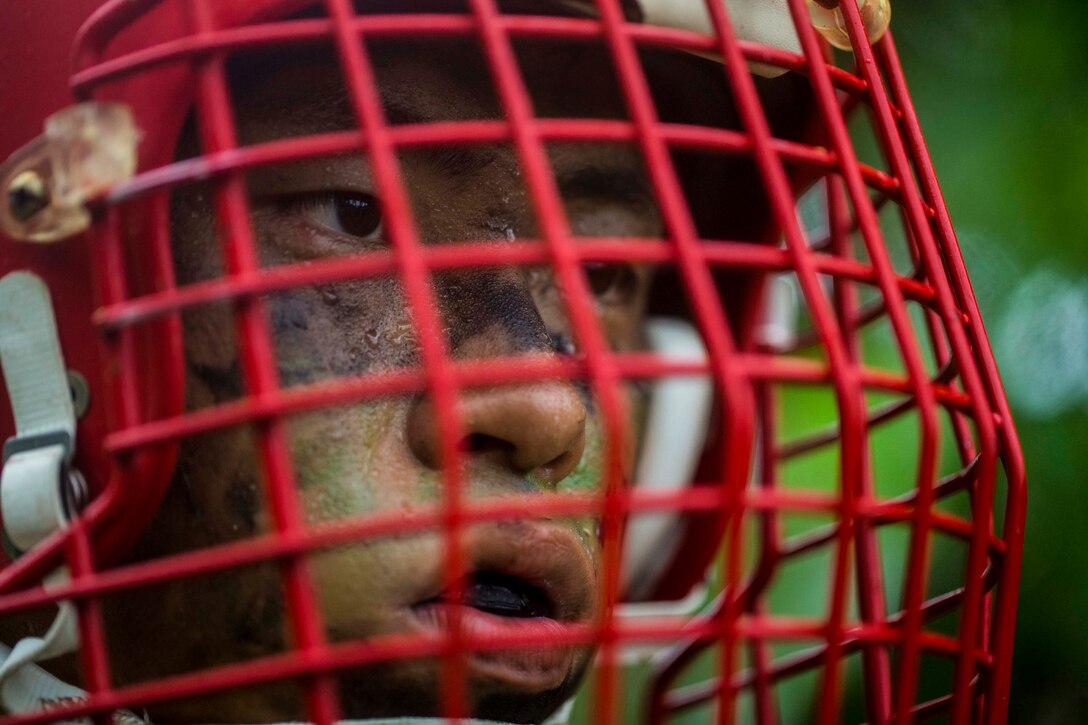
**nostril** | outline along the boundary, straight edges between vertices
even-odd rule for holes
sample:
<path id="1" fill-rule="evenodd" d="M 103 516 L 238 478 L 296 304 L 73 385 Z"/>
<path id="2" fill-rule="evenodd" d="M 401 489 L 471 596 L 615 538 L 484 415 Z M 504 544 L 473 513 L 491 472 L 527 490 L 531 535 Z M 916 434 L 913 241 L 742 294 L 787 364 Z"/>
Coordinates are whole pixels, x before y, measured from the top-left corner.
<path id="1" fill-rule="evenodd" d="M 463 438 L 459 447 L 462 453 L 472 457 L 490 458 L 521 473 L 531 473 L 542 482 L 554 484 L 566 477 L 580 462 L 584 448 L 584 436 L 580 435 L 577 439 L 566 446 L 563 452 L 542 465 L 538 464 L 531 460 L 524 460 L 519 454 L 519 450 L 513 443 L 498 437 L 486 434 L 474 433 Z"/>
<path id="2" fill-rule="evenodd" d="M 461 452 L 467 456 L 490 458 L 519 475 L 530 474 L 545 483 L 555 484 L 573 471 L 580 461 L 585 443 L 586 410 L 578 393 L 568 382 L 544 381 L 536 384 L 469 390 L 462 394 L 461 409 L 466 435 L 458 441 Z M 432 401 L 424 396 L 414 405 L 408 419 L 407 442 L 419 461 L 432 468 L 440 467 L 442 437 L 437 427 L 437 418 Z"/>
<path id="3" fill-rule="evenodd" d="M 563 452 L 545 464 L 538 467 L 533 471 L 537 478 L 552 485 L 556 485 L 573 472 L 581 461 L 585 447 L 585 433 L 583 428 L 574 439 L 565 448 Z"/>
<path id="4" fill-rule="evenodd" d="M 508 456 L 512 456 L 514 452 L 514 447 L 512 443 L 488 434 L 478 433 L 473 433 L 463 438 L 459 447 L 462 452 L 473 455 L 483 455 L 497 453 L 501 453 Z"/>

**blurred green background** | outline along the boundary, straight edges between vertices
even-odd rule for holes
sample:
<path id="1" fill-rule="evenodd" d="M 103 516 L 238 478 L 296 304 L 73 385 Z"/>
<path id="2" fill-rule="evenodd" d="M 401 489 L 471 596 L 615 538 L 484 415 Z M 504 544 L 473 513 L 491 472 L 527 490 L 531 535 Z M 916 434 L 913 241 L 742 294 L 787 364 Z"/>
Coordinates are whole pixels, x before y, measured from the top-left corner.
<path id="1" fill-rule="evenodd" d="M 1010 723 L 1088 723 L 1088 488 L 1083 482 L 1088 466 L 1088 5 L 1082 0 L 976 0 L 900 0 L 894 3 L 893 29 L 922 122 L 1014 410 L 1027 461 L 1029 488 L 1028 524 L 1019 612 Z"/>

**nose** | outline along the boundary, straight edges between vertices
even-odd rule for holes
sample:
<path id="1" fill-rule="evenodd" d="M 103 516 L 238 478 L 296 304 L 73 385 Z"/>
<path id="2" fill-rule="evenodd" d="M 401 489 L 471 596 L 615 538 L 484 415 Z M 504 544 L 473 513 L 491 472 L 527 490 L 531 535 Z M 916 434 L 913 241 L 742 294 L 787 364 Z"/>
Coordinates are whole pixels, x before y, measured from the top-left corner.
<path id="1" fill-rule="evenodd" d="M 521 474 L 531 474 L 534 478 L 553 486 L 569 475 L 579 463 L 584 449 L 587 411 L 580 395 L 569 383 L 558 381 L 544 381 L 530 384 L 463 391 L 461 406 L 466 434 L 460 447 L 469 457 L 497 456 L 502 464 Z M 410 413 L 407 431 L 410 449 L 420 461 L 431 468 L 438 468 L 441 444 L 433 403 L 427 397 L 416 402 Z"/>

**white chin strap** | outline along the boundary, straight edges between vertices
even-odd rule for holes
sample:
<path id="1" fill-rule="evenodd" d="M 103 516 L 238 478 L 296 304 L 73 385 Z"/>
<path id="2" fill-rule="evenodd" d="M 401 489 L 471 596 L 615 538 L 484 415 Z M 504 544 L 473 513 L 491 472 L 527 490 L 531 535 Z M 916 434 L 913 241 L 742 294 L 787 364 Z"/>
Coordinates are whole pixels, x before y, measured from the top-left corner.
<path id="1" fill-rule="evenodd" d="M 709 377 L 703 374 L 683 377 L 665 377 L 654 381 L 649 398 L 647 417 L 635 479 L 639 491 L 664 494 L 681 491 L 693 481 L 695 470 L 704 449 L 713 396 L 713 386 Z M 644 599 L 656 588 L 666 567 L 673 561 L 680 540 L 678 527 L 681 517 L 676 511 L 632 516 L 624 536 L 624 568 L 622 574 L 622 589 L 629 598 Z M 688 321 L 670 318 L 651 318 L 644 329 L 651 350 L 662 360 L 672 363 L 706 364 L 707 354 L 701 336 Z"/>
<path id="2" fill-rule="evenodd" d="M 0 358 L 17 433 L 4 444 L 2 472 L 0 476 L 0 498 L 6 541 L 13 555 L 29 550 L 67 523 L 66 492 L 68 469 L 75 446 L 76 425 L 75 414 L 48 288 L 40 278 L 27 272 L 14 272 L 0 279 Z"/>
<path id="3" fill-rule="evenodd" d="M 640 492 L 676 493 L 692 484 L 707 441 L 707 430 L 713 402 L 713 386 L 708 374 L 660 378 L 652 387 L 635 482 Z M 684 598 L 674 601 L 645 601 L 661 583 L 679 553 L 683 532 L 681 512 L 670 511 L 632 516 L 625 531 L 623 567 L 621 574 L 623 593 L 631 601 L 618 607 L 618 616 L 628 619 L 654 619 L 669 616 L 688 616 L 698 611 L 707 601 L 707 584 L 697 585 Z M 796 338 L 797 302 L 796 292 L 787 277 L 772 277 L 764 290 L 763 312 L 754 332 L 755 343 L 773 351 L 788 349 Z M 673 363 L 707 364 L 707 352 L 699 332 L 686 320 L 666 318 L 650 318 L 645 329 L 650 348 L 659 357 Z M 630 663 L 646 662 L 668 647 L 668 643 L 625 646 L 623 659 Z"/>
<path id="4" fill-rule="evenodd" d="M 3 514 L 5 547 L 12 558 L 31 548 L 67 525 L 73 504 L 68 490 L 71 460 L 75 445 L 75 414 L 48 288 L 39 277 L 25 272 L 14 272 L 0 279 L 0 357 L 17 434 L 5 443 L 0 484 L 0 508 Z M 12 650 L 0 644 L 0 705 L 9 713 L 29 713 L 58 700 L 79 696 L 79 690 L 55 679 L 33 664 L 69 653 L 78 648 L 75 608 L 70 601 L 60 601 L 57 616 L 44 636 L 22 638 Z M 62 567 L 44 579 L 46 589 L 67 581 L 67 570 Z"/>

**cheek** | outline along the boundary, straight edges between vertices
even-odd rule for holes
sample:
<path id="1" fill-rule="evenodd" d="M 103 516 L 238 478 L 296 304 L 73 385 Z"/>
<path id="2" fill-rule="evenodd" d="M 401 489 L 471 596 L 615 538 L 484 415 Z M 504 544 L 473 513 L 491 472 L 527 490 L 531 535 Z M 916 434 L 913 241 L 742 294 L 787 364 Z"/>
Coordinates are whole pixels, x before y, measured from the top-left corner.
<path id="1" fill-rule="evenodd" d="M 646 322 L 650 291 L 654 273 L 651 268 L 635 265 L 634 274 L 638 281 L 636 290 L 623 303 L 599 305 L 599 316 L 613 349 L 621 352 L 645 349 L 646 342 L 644 329 Z"/>
<path id="2" fill-rule="evenodd" d="M 591 401 L 590 408 L 591 412 L 586 422 L 585 449 L 581 460 L 572 472 L 558 484 L 558 492 L 563 493 L 590 493 L 601 490 L 604 485 L 607 450 L 605 427 L 599 405 Z M 645 388 L 630 382 L 621 385 L 621 401 L 624 407 L 625 419 L 622 429 L 623 439 L 621 443 L 624 482 L 630 482 L 634 474 L 641 432 L 643 427 L 649 402 Z"/>
<path id="3" fill-rule="evenodd" d="M 325 286 L 320 289 L 298 291 L 276 297 L 270 305 L 270 317 L 279 371 L 283 385 L 300 385 L 412 365 L 415 359 L 415 336 L 398 284 L 385 279 L 358 283 L 347 283 Z"/>
<path id="4" fill-rule="evenodd" d="M 603 493 L 605 485 L 606 457 L 608 453 L 603 425 L 598 407 L 594 405 L 594 411 L 587 420 L 585 449 L 582 459 L 570 475 L 558 484 L 558 493 L 585 494 Z M 626 423 L 623 428 L 623 484 L 628 485 L 632 482 L 637 461 L 638 443 L 647 405 L 645 392 L 635 384 L 623 385 L 623 398 L 626 409 Z M 599 555 L 598 537 L 599 521 L 597 517 L 582 516 L 570 520 L 570 528 L 579 535 L 585 549 L 596 560 Z"/>
<path id="5" fill-rule="evenodd" d="M 297 479 L 308 523 L 321 523 L 384 510 L 419 506 L 437 500 L 439 492 L 436 476 L 425 475 L 407 445 L 404 431 L 411 401 L 405 397 L 371 402 L 336 411 L 322 412 L 300 417 L 292 421 L 290 432 Z"/>
<path id="6" fill-rule="evenodd" d="M 568 493 L 583 494 L 597 492 L 603 484 L 603 473 L 605 465 L 604 457 L 605 453 L 602 428 L 598 417 L 599 413 L 595 411 L 586 419 L 585 445 L 583 456 L 573 471 L 558 484 L 558 493 Z"/>
<path id="7" fill-rule="evenodd" d="M 186 355 L 190 366 L 219 371 L 226 371 L 231 369 L 238 357 L 234 331 L 235 327 L 232 310 L 227 305 L 215 305 L 185 313 L 182 317 L 183 331 L 186 347 Z"/>
<path id="8" fill-rule="evenodd" d="M 385 511 L 407 511 L 437 501 L 441 495 L 437 478 L 420 467 L 407 447 L 403 430 L 411 401 L 406 398 L 370 402 L 342 410 L 317 413 L 293 420 L 290 431 L 300 493 L 308 525 L 328 523 Z M 315 554 L 308 561 L 331 640 L 340 641 L 380 634 L 400 623 L 390 617 L 392 609 L 414 602 L 419 597 L 418 582 L 434 578 L 443 559 L 437 537 L 427 532 L 373 539 Z"/>
<path id="9" fill-rule="evenodd" d="M 331 638 L 338 641 L 393 632 L 402 622 L 390 616 L 391 611 L 411 604 L 423 596 L 421 582 L 439 581 L 443 557 L 440 537 L 433 534 L 414 535 L 377 539 L 316 554 L 309 559 L 309 567 Z"/>

